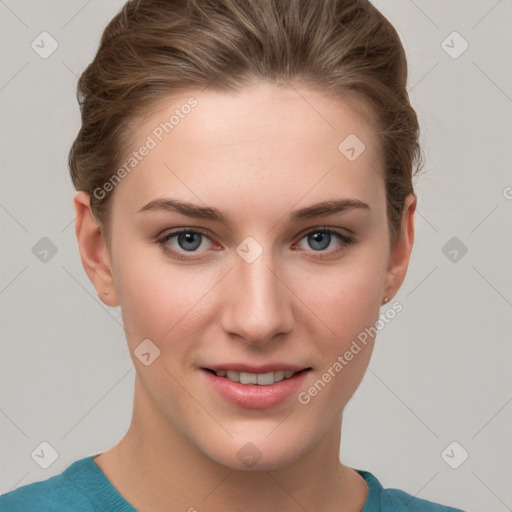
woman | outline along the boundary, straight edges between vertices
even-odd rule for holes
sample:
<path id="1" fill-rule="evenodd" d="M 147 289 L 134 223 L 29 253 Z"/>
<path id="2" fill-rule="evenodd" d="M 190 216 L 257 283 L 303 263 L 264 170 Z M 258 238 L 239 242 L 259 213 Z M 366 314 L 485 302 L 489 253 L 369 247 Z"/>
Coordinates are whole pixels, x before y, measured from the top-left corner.
<path id="1" fill-rule="evenodd" d="M 372 354 L 381 306 L 392 300 L 405 278 L 413 243 L 416 200 L 412 184 L 413 167 L 419 162 L 418 123 L 406 92 L 407 64 L 398 35 L 386 19 L 367 1 L 240 0 L 129 1 L 105 29 L 97 55 L 78 81 L 83 124 L 68 158 L 75 189 L 76 233 L 84 268 L 105 305 L 121 307 L 128 346 L 137 372 L 132 422 L 124 438 L 109 451 L 76 461 L 60 475 L 16 489 L 0 498 L 1 510 L 218 511 L 455 511 L 395 489 L 384 489 L 373 474 L 340 464 L 339 451 L 343 409 L 362 380 Z"/>

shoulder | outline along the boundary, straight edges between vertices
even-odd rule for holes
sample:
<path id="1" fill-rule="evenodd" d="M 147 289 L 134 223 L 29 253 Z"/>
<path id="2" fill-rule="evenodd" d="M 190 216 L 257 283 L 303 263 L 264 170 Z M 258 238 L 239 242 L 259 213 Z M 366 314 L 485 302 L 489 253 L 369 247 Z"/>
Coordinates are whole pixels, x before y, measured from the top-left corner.
<path id="1" fill-rule="evenodd" d="M 25 485 L 4 494 L 0 495 L 0 512 L 61 512 L 64 510 L 79 510 L 82 512 L 96 512 L 96 508 L 92 504 L 88 498 L 68 475 L 83 466 L 83 459 L 75 462 L 63 472 L 45 480 L 32 483 Z"/>
<path id="2" fill-rule="evenodd" d="M 367 471 L 360 470 L 356 470 L 367 482 L 369 489 L 367 500 L 362 512 L 465 512 L 460 509 L 451 507 L 416 497 L 399 489 L 389 488 L 384 488 L 373 474 Z"/>
<path id="3" fill-rule="evenodd" d="M 427 500 L 418 498 L 398 489 L 384 489 L 382 500 L 382 512 L 389 512 L 399 510 L 404 512 L 408 511 L 421 512 L 465 512 L 460 509 L 444 505 Z"/>

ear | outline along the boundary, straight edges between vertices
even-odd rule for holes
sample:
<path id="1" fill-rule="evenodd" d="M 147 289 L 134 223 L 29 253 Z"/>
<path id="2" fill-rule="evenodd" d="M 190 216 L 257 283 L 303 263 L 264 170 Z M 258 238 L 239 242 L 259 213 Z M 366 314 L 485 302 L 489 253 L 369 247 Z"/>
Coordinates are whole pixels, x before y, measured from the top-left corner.
<path id="1" fill-rule="evenodd" d="M 414 239 L 414 218 L 417 202 L 416 198 L 411 194 L 405 198 L 403 209 L 399 236 L 391 243 L 390 253 L 385 278 L 383 293 L 383 299 L 385 296 L 389 300 L 397 293 L 405 278 L 409 263 L 410 256 L 412 251 Z"/>
<path id="2" fill-rule="evenodd" d="M 100 226 L 96 222 L 92 214 L 90 206 L 90 195 L 84 191 L 77 191 L 74 197 L 75 219 L 75 232 L 77 239 L 82 262 L 84 269 L 95 288 L 100 299 L 106 304 L 113 307 L 119 305 L 119 302 L 112 274 L 110 258 L 104 236 Z"/>

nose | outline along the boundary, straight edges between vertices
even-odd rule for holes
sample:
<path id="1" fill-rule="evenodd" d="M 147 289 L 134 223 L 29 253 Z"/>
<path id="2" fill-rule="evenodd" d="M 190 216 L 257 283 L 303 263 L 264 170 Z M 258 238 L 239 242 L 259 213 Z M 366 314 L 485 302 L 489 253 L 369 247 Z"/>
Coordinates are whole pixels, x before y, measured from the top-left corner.
<path id="1" fill-rule="evenodd" d="M 237 336 L 247 343 L 253 345 L 263 345 L 272 341 L 277 335 L 290 332 L 294 324 L 292 296 L 283 275 L 276 269 L 272 258 L 271 251 L 264 250 L 262 254 L 250 264 L 240 257 L 236 256 L 234 267 L 227 277 L 228 281 L 223 289 L 225 293 L 221 318 L 221 324 L 224 331 L 233 336 Z"/>

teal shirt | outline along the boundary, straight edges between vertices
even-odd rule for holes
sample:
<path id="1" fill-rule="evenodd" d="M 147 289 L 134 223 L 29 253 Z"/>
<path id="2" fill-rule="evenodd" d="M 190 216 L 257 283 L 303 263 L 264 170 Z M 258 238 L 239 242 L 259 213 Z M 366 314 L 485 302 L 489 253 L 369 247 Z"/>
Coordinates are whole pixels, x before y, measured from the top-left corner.
<path id="1" fill-rule="evenodd" d="M 27 484 L 0 496 L 0 512 L 108 512 L 137 512 L 135 508 L 127 502 L 111 483 L 93 459 L 95 455 L 75 461 L 60 474 L 49 478 L 43 481 Z M 415 497 L 397 489 L 384 489 L 378 480 L 368 471 L 356 470 L 367 482 L 369 489 L 368 495 L 362 512 L 464 512 L 459 509 L 448 507 Z M 202 510 L 198 504 L 198 510 Z"/>

